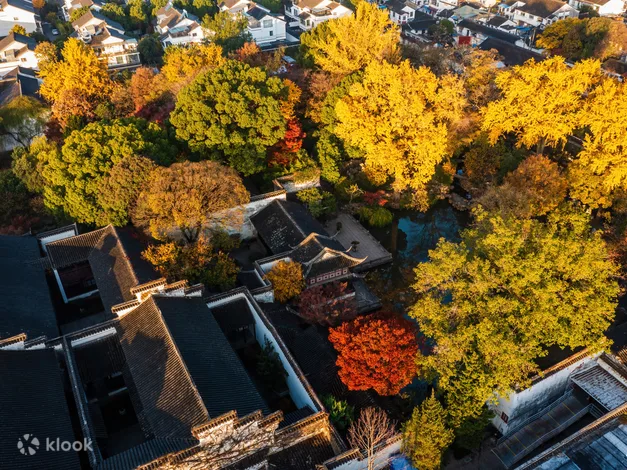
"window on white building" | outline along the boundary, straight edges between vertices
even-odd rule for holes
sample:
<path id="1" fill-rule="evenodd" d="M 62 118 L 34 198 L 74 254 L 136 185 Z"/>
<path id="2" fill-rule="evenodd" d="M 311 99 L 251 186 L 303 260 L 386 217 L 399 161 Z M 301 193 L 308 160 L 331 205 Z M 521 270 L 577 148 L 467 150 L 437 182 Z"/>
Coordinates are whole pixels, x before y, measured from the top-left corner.
<path id="1" fill-rule="evenodd" d="M 264 28 L 268 28 L 272 27 L 273 23 L 272 20 L 264 20 L 263 22 L 263 26 Z"/>

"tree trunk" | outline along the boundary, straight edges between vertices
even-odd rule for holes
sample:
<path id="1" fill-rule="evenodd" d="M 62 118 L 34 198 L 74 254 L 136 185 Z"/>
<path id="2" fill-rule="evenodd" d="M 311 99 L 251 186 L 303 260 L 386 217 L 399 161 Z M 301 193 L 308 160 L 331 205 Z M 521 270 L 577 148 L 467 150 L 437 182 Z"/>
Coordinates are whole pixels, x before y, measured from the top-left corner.
<path id="1" fill-rule="evenodd" d="M 544 137 L 542 137 L 538 143 L 537 146 L 537 154 L 542 155 L 544 151 L 546 144 L 546 138 Z"/>

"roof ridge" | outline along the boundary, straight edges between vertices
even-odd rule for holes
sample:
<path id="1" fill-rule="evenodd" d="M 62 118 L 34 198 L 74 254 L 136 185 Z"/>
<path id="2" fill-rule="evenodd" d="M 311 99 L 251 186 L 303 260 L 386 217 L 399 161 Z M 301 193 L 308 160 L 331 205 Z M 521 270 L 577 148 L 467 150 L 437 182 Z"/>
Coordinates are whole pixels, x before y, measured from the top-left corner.
<path id="1" fill-rule="evenodd" d="M 110 227 L 113 231 L 114 235 L 118 242 L 121 250 L 123 254 L 123 257 L 126 263 L 130 270 L 135 282 L 136 286 L 140 284 L 139 280 L 133 265 L 130 261 L 130 258 L 127 253 L 123 243 L 119 236 L 116 228 L 110 223 L 106 228 Z"/>
<path id="2" fill-rule="evenodd" d="M 159 313 L 159 318 L 165 329 L 168 336 L 168 340 L 172 346 L 178 358 L 183 366 L 184 371 L 190 382 L 195 392 L 197 402 L 199 403 L 209 419 L 212 419 L 204 403 L 197 386 L 177 345 L 164 317 L 162 312 L 157 303 L 156 298 L 157 297 L 151 296 L 146 301 L 152 301 L 156 309 Z M 207 307 L 208 314 L 211 314 L 209 308 Z M 162 298 L 173 298 L 171 297 L 159 297 Z"/>
<path id="3" fill-rule="evenodd" d="M 307 237 L 308 236 L 293 217 L 291 215 L 283 205 L 281 202 L 288 202 L 277 199 L 276 201 L 281 209 L 289 219 L 295 226 L 299 232 L 303 237 Z"/>

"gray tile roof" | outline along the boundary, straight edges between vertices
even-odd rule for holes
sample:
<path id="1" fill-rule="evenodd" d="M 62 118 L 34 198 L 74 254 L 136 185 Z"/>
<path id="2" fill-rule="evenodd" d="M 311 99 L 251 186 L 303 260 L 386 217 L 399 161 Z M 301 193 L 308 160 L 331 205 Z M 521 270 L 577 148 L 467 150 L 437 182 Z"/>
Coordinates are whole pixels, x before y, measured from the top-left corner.
<path id="1" fill-rule="evenodd" d="M 311 216 L 305 207 L 297 203 L 280 200 L 275 200 L 266 207 L 250 218 L 259 235 L 274 254 L 278 254 L 289 251 L 300 243 L 312 232 L 328 236 L 323 226 Z"/>
<path id="2" fill-rule="evenodd" d="M 54 311 L 41 259 L 38 242 L 35 237 L 0 236 L 0 284 L 2 288 L 0 295 L 0 339 L 14 336 L 20 333 L 26 333 L 29 339 L 44 335 L 51 339 L 59 335 Z"/>
<path id="3" fill-rule="evenodd" d="M 35 350 L 0 350 L 0 436 L 0 467 L 13 470 L 25 470 L 29 469 L 64 470 L 80 469 L 78 454 L 74 452 L 53 452 L 44 450 L 46 437 L 73 442 L 75 438 L 65 397 L 61 372 L 53 349 L 37 349 Z M 32 455 L 22 455 L 17 448 L 18 438 L 22 438 L 26 434 L 31 434 L 39 440 L 40 445 L 39 450 Z"/>
<path id="4" fill-rule="evenodd" d="M 509 43 L 514 44 L 521 39 L 520 37 L 476 22 L 468 19 L 466 19 L 461 21 L 458 25 L 461 27 L 465 27 L 471 31 L 476 32 L 491 38 L 496 38 Z"/>
<path id="5" fill-rule="evenodd" d="M 235 409 L 240 417 L 261 409 L 265 414 L 271 412 L 262 398 L 205 302 L 200 298 L 155 297 L 155 302 L 163 317 L 176 346 L 211 417 L 215 418 Z M 244 307 L 239 304 L 229 304 L 230 315 L 244 313 Z M 252 314 L 248 311 L 249 319 L 253 324 Z"/>
<path id="6" fill-rule="evenodd" d="M 482 50 L 488 50 L 495 49 L 503 59 L 503 62 L 508 66 L 515 66 L 524 64 L 528 60 L 533 59 L 537 62 L 541 61 L 546 58 L 542 55 L 534 52 L 517 46 L 508 42 L 492 37 L 490 37 L 483 41 L 478 47 Z"/>
<path id="7" fill-rule="evenodd" d="M 340 242 L 327 236 L 316 234 L 311 234 L 290 253 L 290 258 L 294 261 L 301 263 L 306 263 L 310 261 L 326 248 L 342 252 L 346 251 Z"/>
<path id="8" fill-rule="evenodd" d="M 85 261 L 89 262 L 102 301 L 106 312 L 110 312 L 112 306 L 136 298 L 130 292 L 131 288 L 158 278 L 151 266 L 141 258 L 141 253 L 145 247 L 136 232 L 128 228 L 116 228 L 111 225 L 95 231 L 49 243 L 47 249 L 51 264 L 56 270 Z"/>
<path id="9" fill-rule="evenodd" d="M 134 310 L 122 317 L 116 326 L 122 348 L 141 403 L 140 420 L 144 426 L 148 426 L 154 435 L 161 438 L 190 438 L 192 427 L 208 422 L 209 415 L 182 359 L 152 296 Z"/>
<path id="10" fill-rule="evenodd" d="M 516 7 L 516 9 L 532 15 L 537 16 L 543 18 L 548 18 L 554 13 L 567 4 L 558 0 L 524 0 L 525 4 L 522 6 Z"/>

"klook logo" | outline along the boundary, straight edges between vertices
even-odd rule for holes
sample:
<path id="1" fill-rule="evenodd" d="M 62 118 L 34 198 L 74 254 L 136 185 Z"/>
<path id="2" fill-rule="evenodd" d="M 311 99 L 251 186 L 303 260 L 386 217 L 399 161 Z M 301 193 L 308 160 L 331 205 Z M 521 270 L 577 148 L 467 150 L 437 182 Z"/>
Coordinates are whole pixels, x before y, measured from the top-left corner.
<path id="1" fill-rule="evenodd" d="M 38 438 L 30 434 L 26 434 L 18 439 L 17 447 L 20 452 L 24 455 L 34 455 L 39 448 L 40 444 Z"/>
<path id="2" fill-rule="evenodd" d="M 54 439 L 46 438 L 44 450 L 50 452 L 89 451 L 93 451 L 92 441 L 88 439 L 84 439 L 83 441 L 63 441 L 59 438 Z M 31 434 L 26 434 L 18 439 L 17 448 L 21 454 L 31 456 L 35 454 L 40 449 L 40 443 L 39 439 Z"/>

